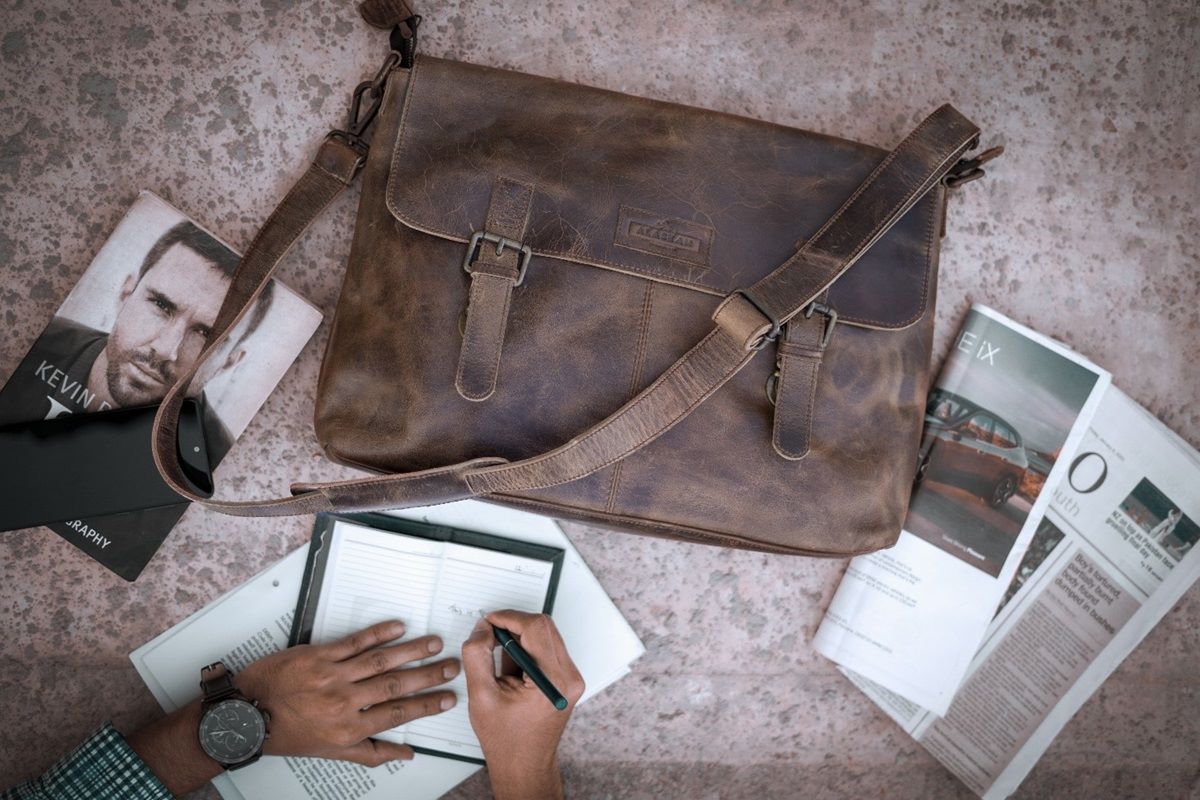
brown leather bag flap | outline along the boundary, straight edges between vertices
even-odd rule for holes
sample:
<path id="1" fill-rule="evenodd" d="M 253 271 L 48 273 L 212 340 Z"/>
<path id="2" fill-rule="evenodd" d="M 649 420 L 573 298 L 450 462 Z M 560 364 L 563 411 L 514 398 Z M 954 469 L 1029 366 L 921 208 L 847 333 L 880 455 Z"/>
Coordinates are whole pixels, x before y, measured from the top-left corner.
<path id="1" fill-rule="evenodd" d="M 484 224 L 495 179 L 504 177 L 531 185 L 533 193 L 525 242 L 535 255 L 629 273 L 719 296 L 750 285 L 782 263 L 802 241 L 817 231 L 887 154 L 874 147 L 760 121 L 515 72 L 420 56 L 411 75 L 388 183 L 387 207 L 400 222 L 414 229 L 464 243 Z M 829 300 L 843 321 L 881 328 L 905 328 L 924 315 L 934 266 L 936 192 L 931 192 L 864 255 L 859 263 L 835 284 Z"/>

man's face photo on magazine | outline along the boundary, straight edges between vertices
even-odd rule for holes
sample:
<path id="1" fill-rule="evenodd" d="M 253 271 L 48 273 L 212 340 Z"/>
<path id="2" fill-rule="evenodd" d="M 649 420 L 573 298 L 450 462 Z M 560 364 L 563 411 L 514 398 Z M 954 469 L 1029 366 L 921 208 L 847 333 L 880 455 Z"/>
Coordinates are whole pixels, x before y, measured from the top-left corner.
<path id="1" fill-rule="evenodd" d="M 179 373 L 191 367 L 206 343 L 231 279 L 220 268 L 183 242 L 172 243 L 140 276 L 128 276 L 121 292 L 121 306 L 106 346 L 93 371 L 103 373 L 103 385 L 94 387 L 110 395 L 112 406 L 128 406 L 152 403 L 162 398 Z"/>

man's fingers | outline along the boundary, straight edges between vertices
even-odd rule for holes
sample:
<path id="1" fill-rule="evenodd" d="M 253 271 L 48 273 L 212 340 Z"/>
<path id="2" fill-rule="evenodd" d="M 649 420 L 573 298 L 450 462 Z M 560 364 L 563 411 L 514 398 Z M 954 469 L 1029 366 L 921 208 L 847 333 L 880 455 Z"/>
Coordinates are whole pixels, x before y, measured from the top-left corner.
<path id="1" fill-rule="evenodd" d="M 341 661 L 352 657 L 367 650 L 392 641 L 403 636 L 405 629 L 404 624 L 396 619 L 375 624 L 321 647 L 327 656 L 336 661 Z"/>
<path id="2" fill-rule="evenodd" d="M 462 664 L 467 680 L 469 692 L 486 691 L 495 685 L 495 668 L 493 650 L 496 645 L 491 625 L 482 619 L 477 621 L 471 634 L 463 644 L 461 650 Z"/>
<path id="3" fill-rule="evenodd" d="M 517 666 L 507 651 L 502 651 L 500 659 L 499 672 L 500 676 L 513 676 L 519 678 L 522 674 L 521 668 Z"/>
<path id="4" fill-rule="evenodd" d="M 560 633 L 550 617 L 544 614 L 533 614 L 507 609 L 492 612 L 486 615 L 487 621 L 499 627 L 505 628 L 518 637 L 522 647 L 533 659 L 554 685 L 573 703 L 581 697 L 585 687 L 581 674 L 569 655 Z"/>
<path id="5" fill-rule="evenodd" d="M 559 658 L 568 660 L 566 648 L 559 632 L 550 617 L 544 614 L 531 614 L 510 609 L 490 612 L 486 617 L 487 621 L 496 626 L 507 630 L 519 639 L 523 649 L 536 659 L 540 657 L 548 657 L 553 654 Z"/>
<path id="6" fill-rule="evenodd" d="M 490 612 L 486 614 L 487 621 L 494 625 L 505 629 L 515 635 L 520 636 L 535 625 L 540 625 L 539 619 L 547 615 L 530 613 L 509 609 L 503 609 Z"/>
<path id="7" fill-rule="evenodd" d="M 354 707 L 363 708 L 391 700 L 395 700 L 447 682 L 457 676 L 460 670 L 459 663 L 453 659 L 446 659 L 435 663 L 419 667 L 388 672 L 366 679 L 354 685 L 352 692 Z"/>
<path id="8" fill-rule="evenodd" d="M 378 766 L 390 761 L 399 760 L 411 760 L 414 756 L 414 752 L 409 746 L 371 739 L 366 739 L 356 744 L 346 748 L 337 754 L 338 758 L 370 767 Z"/>
<path id="9" fill-rule="evenodd" d="M 413 720 L 443 712 L 452 708 L 458 703 L 454 693 L 447 691 L 440 691 L 397 700 L 388 701 L 373 706 L 360 713 L 364 729 L 363 736 L 371 736 L 386 730 L 397 727 Z"/>
<path id="10" fill-rule="evenodd" d="M 394 670 L 412 662 L 427 658 L 440 652 L 443 648 L 442 640 L 435 636 L 424 636 L 413 640 L 386 647 L 377 647 L 349 658 L 341 664 L 348 681 L 357 681 Z"/>

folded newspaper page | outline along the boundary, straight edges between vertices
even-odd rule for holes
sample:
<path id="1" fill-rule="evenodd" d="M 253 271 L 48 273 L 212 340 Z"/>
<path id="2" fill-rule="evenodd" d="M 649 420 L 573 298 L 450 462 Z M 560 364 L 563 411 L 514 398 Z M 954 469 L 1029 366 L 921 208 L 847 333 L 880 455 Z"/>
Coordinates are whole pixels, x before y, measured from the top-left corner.
<path id="1" fill-rule="evenodd" d="M 1109 388 L 1067 473 L 1056 485 L 1051 502 L 971 665 L 968 678 L 942 719 L 852 672 L 848 676 L 975 793 L 990 800 L 1013 793 L 1070 718 L 1200 576 L 1200 455 L 1119 390 Z"/>
<path id="2" fill-rule="evenodd" d="M 136 669 L 164 711 L 172 711 L 200 696 L 199 668 L 220 659 L 236 672 L 263 656 L 287 647 L 308 551 L 307 544 L 129 654 Z M 563 548 L 566 552 L 553 617 L 587 685 L 581 704 L 629 674 L 632 663 L 646 651 L 640 640 L 567 537 L 551 518 L 470 500 L 431 507 L 389 512 L 398 516 L 497 534 L 505 537 Z M 371 769 L 347 762 L 310 758 L 266 756 L 252 765 L 220 775 L 212 782 L 225 800 L 434 800 L 480 769 L 478 764 L 419 753 L 414 760 L 390 763 Z"/>
<path id="3" fill-rule="evenodd" d="M 896 546 L 852 560 L 814 639 L 814 647 L 826 657 L 935 714 L 945 714 L 1051 498 L 1042 488 L 1056 485 L 1065 473 L 1110 378 L 1107 373 L 1061 345 L 983 306 L 971 308 L 929 398 L 909 513 Z"/>

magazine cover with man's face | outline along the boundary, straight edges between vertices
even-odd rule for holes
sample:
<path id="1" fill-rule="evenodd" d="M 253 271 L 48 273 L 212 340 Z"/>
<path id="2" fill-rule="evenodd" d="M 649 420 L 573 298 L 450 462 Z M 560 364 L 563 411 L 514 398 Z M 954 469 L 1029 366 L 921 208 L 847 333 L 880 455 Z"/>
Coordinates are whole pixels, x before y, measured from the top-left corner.
<path id="1" fill-rule="evenodd" d="M 153 193 L 142 192 L 0 391 L 0 425 L 155 404 L 198 357 L 207 342 L 240 257 L 233 249 Z M 272 282 L 219 350 L 207 360 L 193 382 L 189 394 L 200 399 L 209 459 L 215 469 L 319 325 L 322 314 L 312 305 L 279 282 Z M 180 505 L 89 520 L 77 520 L 48 526 L 127 579 L 136 577 L 188 505 L 181 499 Z"/>

